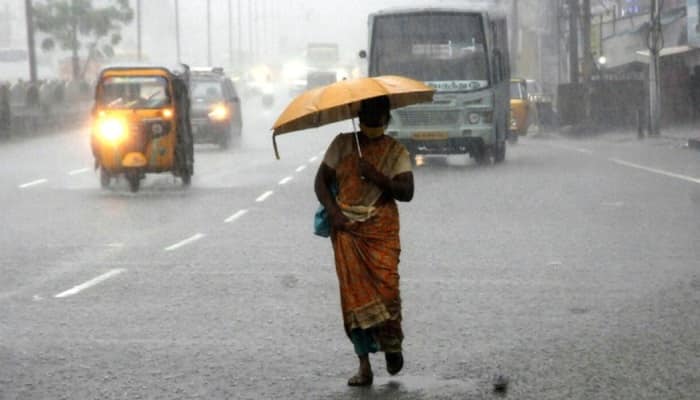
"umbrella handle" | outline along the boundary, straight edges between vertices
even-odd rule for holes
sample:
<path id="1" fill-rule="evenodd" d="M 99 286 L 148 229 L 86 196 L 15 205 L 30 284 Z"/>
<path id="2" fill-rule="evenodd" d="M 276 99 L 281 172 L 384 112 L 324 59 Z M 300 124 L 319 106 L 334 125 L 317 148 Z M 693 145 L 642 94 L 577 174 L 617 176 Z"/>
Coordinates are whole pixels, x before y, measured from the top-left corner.
<path id="1" fill-rule="evenodd" d="M 359 158 L 363 158 L 362 153 L 359 141 L 359 138 L 354 118 L 351 117 L 351 119 L 353 126 L 353 132 L 355 139 L 358 152 Z"/>
<path id="2" fill-rule="evenodd" d="M 273 146 L 275 154 L 277 160 L 280 160 L 280 158 L 276 141 L 276 134 L 273 133 L 272 138 L 273 142 Z"/>

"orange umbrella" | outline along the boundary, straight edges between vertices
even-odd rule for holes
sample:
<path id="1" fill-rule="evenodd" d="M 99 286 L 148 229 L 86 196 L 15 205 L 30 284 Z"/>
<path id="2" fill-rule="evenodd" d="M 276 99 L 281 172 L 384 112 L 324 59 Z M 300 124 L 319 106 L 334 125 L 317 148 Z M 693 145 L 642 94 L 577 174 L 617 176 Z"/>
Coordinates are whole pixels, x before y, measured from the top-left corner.
<path id="1" fill-rule="evenodd" d="M 372 98 L 388 95 L 392 109 L 404 107 L 413 104 L 432 101 L 434 89 L 419 81 L 399 76 L 380 76 L 369 78 L 361 78 L 341 81 L 325 86 L 306 91 L 295 98 L 286 108 L 278 118 L 273 127 L 273 144 L 276 156 L 279 160 L 279 155 L 276 142 L 276 136 L 290 132 L 312 128 L 356 117 L 359 111 L 361 101 Z"/>

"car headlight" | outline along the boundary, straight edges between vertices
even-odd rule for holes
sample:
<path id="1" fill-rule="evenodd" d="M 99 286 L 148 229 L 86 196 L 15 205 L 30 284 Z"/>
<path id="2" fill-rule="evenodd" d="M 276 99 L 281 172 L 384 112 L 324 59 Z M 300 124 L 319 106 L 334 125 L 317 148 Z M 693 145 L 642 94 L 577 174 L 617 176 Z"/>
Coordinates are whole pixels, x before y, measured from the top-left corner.
<path id="1" fill-rule="evenodd" d="M 477 113 L 469 113 L 468 116 L 468 120 L 470 124 L 476 124 L 480 122 L 481 118 L 479 114 Z"/>
<path id="2" fill-rule="evenodd" d="M 108 118 L 98 122 L 98 133 L 101 138 L 113 144 L 115 144 L 123 140 L 127 134 L 127 127 L 125 122 L 121 120 L 112 118 Z"/>
<path id="3" fill-rule="evenodd" d="M 212 111 L 208 114 L 209 118 L 213 120 L 220 121 L 227 119 L 229 116 L 229 111 L 227 107 L 224 105 L 220 104 L 213 107 Z"/>

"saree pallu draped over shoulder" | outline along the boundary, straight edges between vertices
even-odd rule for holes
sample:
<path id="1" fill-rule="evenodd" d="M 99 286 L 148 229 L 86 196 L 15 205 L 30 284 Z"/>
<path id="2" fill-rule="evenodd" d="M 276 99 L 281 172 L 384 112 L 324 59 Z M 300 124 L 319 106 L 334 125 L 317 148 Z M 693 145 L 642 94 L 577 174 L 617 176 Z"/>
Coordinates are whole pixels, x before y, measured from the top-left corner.
<path id="1" fill-rule="evenodd" d="M 326 157 L 335 169 L 339 190 L 337 201 L 344 214 L 354 222 L 347 231 L 333 231 L 331 235 L 339 284 L 345 329 L 357 349 L 357 331 L 364 336 L 370 335 L 383 352 L 400 352 L 403 338 L 401 326 L 401 305 L 398 266 L 401 247 L 399 236 L 399 214 L 395 200 L 385 195 L 374 185 L 362 179 L 359 169 L 357 152 L 352 150 L 352 135 L 338 135 L 328 151 L 351 148 Z M 392 178 L 401 173 L 410 171 L 410 161 L 407 150 L 393 138 L 385 136 L 363 146 L 363 158 L 373 164 L 379 171 Z"/>

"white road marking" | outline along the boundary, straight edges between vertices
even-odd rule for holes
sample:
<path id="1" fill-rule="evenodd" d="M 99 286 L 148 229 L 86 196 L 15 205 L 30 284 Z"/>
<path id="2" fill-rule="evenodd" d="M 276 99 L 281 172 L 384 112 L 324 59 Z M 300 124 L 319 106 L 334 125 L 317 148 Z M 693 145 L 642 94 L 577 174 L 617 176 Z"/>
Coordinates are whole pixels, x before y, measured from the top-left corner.
<path id="1" fill-rule="evenodd" d="M 304 170 L 305 168 L 306 170 L 306 166 L 304 165 L 299 166 L 297 169 L 296 167 L 296 172 L 300 172 Z"/>
<path id="2" fill-rule="evenodd" d="M 272 191 L 267 191 L 259 196 L 255 201 L 258 202 L 262 202 L 264 201 L 271 196 L 271 195 L 275 193 Z"/>
<path id="3" fill-rule="evenodd" d="M 314 156 L 310 158 L 309 161 L 311 163 L 312 163 L 318 160 L 318 157 L 316 156 Z"/>
<path id="4" fill-rule="evenodd" d="M 279 181 L 279 185 L 284 185 L 293 180 L 293 178 L 292 176 L 288 176 Z"/>
<path id="5" fill-rule="evenodd" d="M 120 248 L 124 247 L 124 245 L 123 243 L 115 242 L 114 243 L 110 243 L 106 246 L 108 247 L 113 248 Z"/>
<path id="6" fill-rule="evenodd" d="M 569 146 L 565 145 L 548 143 L 550 144 L 546 144 L 551 147 L 563 149 L 577 152 L 590 155 L 594 152 L 585 148 Z"/>
<path id="7" fill-rule="evenodd" d="M 609 160 L 617 164 L 657 174 L 678 179 L 698 184 L 700 184 L 700 179 L 693 177 L 653 168 L 613 158 L 609 159 Z"/>
<path id="8" fill-rule="evenodd" d="M 91 168 L 81 168 L 83 169 L 78 169 L 68 172 L 68 175 L 72 175 L 71 176 L 80 174 L 85 173 L 91 170 L 89 169 Z"/>
<path id="9" fill-rule="evenodd" d="M 37 185 L 42 184 L 47 182 L 49 180 L 41 178 L 43 179 L 40 179 L 36 180 L 26 183 L 22 184 L 18 186 L 21 190 L 22 189 Z"/>
<path id="10" fill-rule="evenodd" d="M 238 211 L 237 212 L 229 217 L 223 222 L 228 223 L 235 221 L 244 215 L 249 211 L 245 209 L 243 209 Z"/>
<path id="11" fill-rule="evenodd" d="M 165 248 L 165 251 L 172 251 L 179 248 L 194 242 L 203 238 L 205 235 L 201 233 L 197 233 L 191 237 L 175 244 Z"/>
<path id="12" fill-rule="evenodd" d="M 114 269 L 106 273 L 84 283 L 76 286 L 68 290 L 58 294 L 53 297 L 57 298 L 63 298 L 74 295 L 88 288 L 96 285 L 110 278 L 126 271 L 125 269 Z"/>

